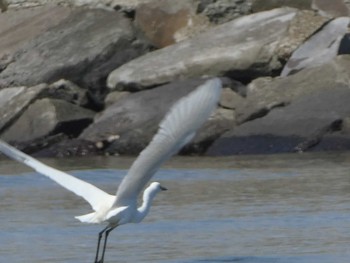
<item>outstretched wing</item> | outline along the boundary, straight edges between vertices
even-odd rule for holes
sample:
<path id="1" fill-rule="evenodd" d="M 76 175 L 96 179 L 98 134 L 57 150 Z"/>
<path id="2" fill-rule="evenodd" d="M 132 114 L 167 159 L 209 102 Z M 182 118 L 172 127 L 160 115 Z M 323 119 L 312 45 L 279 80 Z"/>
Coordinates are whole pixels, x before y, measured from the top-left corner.
<path id="1" fill-rule="evenodd" d="M 162 163 L 176 153 L 193 138 L 197 130 L 210 116 L 213 111 L 216 107 L 220 97 L 222 86 L 221 79 L 215 78 L 207 81 L 189 94 L 175 103 L 161 123 L 158 131 L 150 143 L 140 154 L 129 170 L 119 187 L 117 193 L 116 206 L 121 206 L 129 204 L 131 202 L 136 202 L 138 195 Z"/>
<path id="2" fill-rule="evenodd" d="M 112 203 L 111 200 L 115 198 L 115 197 L 105 192 L 91 184 L 79 179 L 59 170 L 53 168 L 35 159 L 20 151 L 6 143 L 0 140 L 0 151 L 9 157 L 32 168 L 39 173 L 44 175 L 48 177 L 54 181 L 68 190 L 85 199 L 92 207 L 96 212 L 103 203 L 108 201 Z"/>

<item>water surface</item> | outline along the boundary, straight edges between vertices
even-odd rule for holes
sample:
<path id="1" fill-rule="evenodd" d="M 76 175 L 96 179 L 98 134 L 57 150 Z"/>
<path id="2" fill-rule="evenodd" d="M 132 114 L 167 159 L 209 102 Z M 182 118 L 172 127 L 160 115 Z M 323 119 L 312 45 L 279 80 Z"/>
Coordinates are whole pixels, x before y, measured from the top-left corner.
<path id="1" fill-rule="evenodd" d="M 303 154 L 299 155 L 254 156 L 215 158 L 176 158 L 167 163 L 154 177 L 170 190 L 157 196 L 151 212 L 141 224 L 130 224 L 121 227 L 111 233 L 105 262 L 156 262 L 175 263 L 220 262 L 265 263 L 314 262 L 320 263 L 349 262 L 350 253 L 350 154 Z M 0 262 L 73 262 L 93 262 L 98 231 L 104 226 L 82 224 L 73 217 L 92 211 L 87 203 L 48 179 L 13 161 L 0 160 Z M 127 158 L 99 158 L 43 160 L 47 163 L 67 171 L 113 194 L 133 159 Z"/>

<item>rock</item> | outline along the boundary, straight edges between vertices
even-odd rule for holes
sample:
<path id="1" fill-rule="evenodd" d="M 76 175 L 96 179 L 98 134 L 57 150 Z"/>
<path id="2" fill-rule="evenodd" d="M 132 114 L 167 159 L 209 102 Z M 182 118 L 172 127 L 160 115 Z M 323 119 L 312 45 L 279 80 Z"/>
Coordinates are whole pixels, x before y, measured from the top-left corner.
<path id="1" fill-rule="evenodd" d="M 186 95 L 204 82 L 206 80 L 200 79 L 179 81 L 156 88 L 135 93 L 129 95 L 122 100 L 110 106 L 95 119 L 94 123 L 87 128 L 80 136 L 81 139 L 97 142 L 108 142 L 112 144 L 105 150 L 110 154 L 124 154 L 135 155 L 139 153 L 142 149 L 146 147 L 157 130 L 160 122 L 173 104 L 179 99 Z M 216 131 L 212 130 L 210 137 L 218 136 Z M 114 141 L 109 139 L 112 135 Z"/>
<path id="2" fill-rule="evenodd" d="M 15 121 L 30 104 L 47 88 L 47 85 L 43 84 L 29 88 L 25 87 L 16 87 L 8 88 L 0 90 L 0 117 L 1 115 L 0 124 L 0 132 L 1 132 Z"/>
<path id="3" fill-rule="evenodd" d="M 56 5 L 72 7 L 76 6 L 80 7 L 96 9 L 97 8 L 111 11 L 116 10 L 123 12 L 127 14 L 133 13 L 136 7 L 141 4 L 156 0 L 53 0 L 7 0 L 9 3 L 9 9 L 21 9 L 37 7 L 48 5 Z"/>
<path id="4" fill-rule="evenodd" d="M 61 100 L 47 99 L 41 99 L 32 104 L 28 108 L 15 123 L 2 134 L 2 138 L 7 141 L 13 141 L 20 142 L 31 141 L 43 137 L 61 133 L 75 137 L 79 135 L 81 131 L 93 121 L 94 112 L 77 106 Z"/>
<path id="5" fill-rule="evenodd" d="M 128 136 L 132 133 L 136 133 L 138 128 L 140 128 L 142 132 L 146 132 L 146 122 L 154 131 L 158 128 L 158 124 L 164 116 L 172 104 L 181 97 L 186 95 L 205 81 L 201 79 L 194 79 L 196 80 L 180 81 L 152 89 L 130 94 L 117 103 L 113 104 L 96 117 L 93 124 L 88 127 L 81 135 L 79 138 L 96 142 L 106 140 L 111 136 L 118 135 L 122 140 L 124 136 Z"/>
<path id="6" fill-rule="evenodd" d="M 152 43 L 155 47 L 160 48 L 173 44 L 199 32 L 207 28 L 209 24 L 208 20 L 203 16 L 195 14 L 195 10 L 196 5 L 194 0 L 186 1 L 161 0 L 161 1 L 152 2 L 140 5 L 136 9 L 135 18 L 135 22 L 138 27 Z"/>
<path id="7" fill-rule="evenodd" d="M 31 155 L 35 155 L 35 153 L 43 149 L 44 148 L 48 147 L 61 141 L 67 139 L 67 136 L 61 133 L 57 134 L 43 138 L 41 138 L 35 139 L 31 141 L 21 142 L 10 142 L 10 144 L 21 151 Z M 49 157 L 47 156 L 41 156 L 44 157 Z"/>
<path id="8" fill-rule="evenodd" d="M 234 111 L 229 109 L 218 108 L 205 124 L 198 131 L 194 139 L 180 151 L 180 154 L 187 155 L 194 155 L 203 154 L 208 149 L 211 144 L 223 134 L 231 129 L 235 126 Z"/>
<path id="9" fill-rule="evenodd" d="M 325 17 L 321 16 L 314 12 L 309 10 L 303 10 L 297 12 L 296 16 L 291 20 L 288 30 L 287 36 L 282 39 L 279 44 L 276 52 L 280 60 L 287 62 L 293 52 L 300 46 L 316 32 L 330 19 Z"/>
<path id="10" fill-rule="evenodd" d="M 43 82 L 50 83 L 58 80 L 62 78 L 69 80 L 81 86 L 82 80 L 85 76 L 93 71 L 96 67 L 100 67 L 110 59 L 116 53 L 122 55 L 124 50 L 130 46 L 135 37 L 132 26 L 129 20 L 117 13 L 100 10 L 92 10 L 78 9 L 71 12 L 69 16 L 46 32 L 38 36 L 32 41 L 26 44 L 14 55 L 15 60 L 6 67 L 0 74 L 0 87 L 6 87 L 10 85 L 32 85 Z M 95 76 L 96 80 L 107 76 Z M 126 60 L 119 59 L 123 64 Z M 114 64 L 114 68 L 118 65 Z"/>
<path id="11" fill-rule="evenodd" d="M 348 69 L 350 66 L 350 55 L 342 55 L 344 56 L 339 56 L 330 62 L 319 67 L 307 69 L 305 69 L 293 75 L 282 78 L 259 78 L 250 83 L 247 88 L 247 96 L 245 102 L 236 107 L 236 118 L 238 123 L 242 123 L 265 115 L 273 108 L 289 104 L 295 99 L 325 88 L 332 87 L 336 84 L 341 84 L 348 85 L 350 77 L 350 73 Z"/>
<path id="12" fill-rule="evenodd" d="M 87 141 L 76 139 L 69 139 L 65 134 L 59 133 L 61 134 L 50 135 L 52 136 L 43 137 L 29 141 L 21 142 L 11 142 L 11 146 L 12 145 L 21 151 L 31 155 L 31 156 L 43 158 L 53 157 L 58 158 L 64 157 L 100 155 L 103 153 L 100 149 L 98 149 L 94 143 Z"/>
<path id="13" fill-rule="evenodd" d="M 239 105 L 241 104 L 244 99 L 230 88 L 226 88 L 224 89 L 223 89 L 221 97 L 219 104 L 222 107 L 228 109 L 234 109 Z"/>
<path id="14" fill-rule="evenodd" d="M 125 96 L 127 96 L 131 93 L 127 92 L 125 92 L 115 91 L 108 94 L 105 99 L 105 104 L 106 108 L 117 102 L 122 100 L 124 98 L 125 100 Z"/>
<path id="15" fill-rule="evenodd" d="M 42 95 L 42 97 L 63 100 L 70 103 L 75 104 L 79 106 L 87 106 L 88 104 L 87 92 L 86 91 L 75 84 L 68 80 L 67 80 L 62 79 L 55 82 L 48 86 L 48 87 Z"/>
<path id="16" fill-rule="evenodd" d="M 0 16 L 0 73 L 10 63 L 14 61 L 16 52 L 30 41 L 34 39 L 42 33 L 50 28 L 55 26 L 65 19 L 70 15 L 71 11 L 67 8 L 60 7 L 44 6 L 45 7 L 16 10 L 9 10 Z"/>
<path id="17" fill-rule="evenodd" d="M 290 104 L 284 107 L 274 109 L 267 115 L 263 117 L 243 124 L 226 133 L 211 146 L 206 154 L 210 155 L 254 154 L 305 151 L 315 146 L 321 141 L 323 136 L 334 131 L 338 130 L 343 119 L 350 116 L 350 90 L 348 85 L 339 84 L 315 92 L 297 99 Z"/>
<path id="18" fill-rule="evenodd" d="M 251 13 L 251 7 L 253 0 L 248 0 L 244 1 L 240 0 L 201 0 L 198 6 L 198 12 L 208 17 L 210 21 L 216 24 L 221 24 L 237 18 L 241 16 L 247 15 Z"/>
<path id="19" fill-rule="evenodd" d="M 331 21 L 327 24 L 311 37 L 294 52 L 288 62 L 283 69 L 281 73 L 282 77 L 299 71 L 306 68 L 316 67 L 330 61 L 337 56 L 341 40 L 348 31 L 348 26 L 350 22 L 350 17 L 341 17 Z"/>
<path id="20" fill-rule="evenodd" d="M 81 156 L 93 156 L 100 155 L 104 152 L 97 148 L 95 144 L 89 141 L 78 139 L 70 139 L 66 138 L 60 141 L 45 148 L 35 152 L 32 156 L 38 157 L 45 158 L 49 157 L 62 158 Z"/>
<path id="21" fill-rule="evenodd" d="M 328 17 L 337 17 L 348 16 L 350 15 L 350 11 L 346 4 L 345 5 L 344 0 L 331 0 L 333 1 L 325 0 L 313 0 L 312 3 L 312 7 L 313 9 L 318 11 L 321 15 Z"/>
<path id="22" fill-rule="evenodd" d="M 79 83 L 81 86 L 88 89 L 89 107 L 95 110 L 99 111 L 104 108 L 104 101 L 106 96 L 110 90 L 106 86 L 106 81 L 108 74 L 116 68 L 125 63 L 143 54 L 148 50 L 149 46 L 146 42 L 137 42 L 136 42 L 123 47 L 122 43 L 119 49 L 114 51 L 116 52 L 109 57 L 110 58 L 105 57 L 100 61 L 95 61 L 91 66 L 91 70 L 84 75 Z"/>
<path id="23" fill-rule="evenodd" d="M 252 7 L 251 7 L 253 12 L 259 12 L 269 10 L 286 6 L 296 8 L 301 10 L 306 9 L 311 9 L 312 0 L 263 0 L 265 1 L 260 0 L 256 0 L 252 2 Z"/>
<path id="24" fill-rule="evenodd" d="M 277 58 L 274 58 L 274 52 L 279 40 L 286 35 L 289 23 L 296 13 L 295 9 L 284 8 L 242 17 L 218 26 L 196 36 L 190 39 L 156 51 L 147 54 L 131 61 L 114 70 L 108 77 L 108 87 L 122 89 L 126 87 L 131 87 L 134 89 L 140 89 L 169 82 L 174 80 L 207 75 L 212 76 L 227 74 L 231 77 L 238 80 L 247 81 L 253 79 L 258 75 L 271 74 L 281 67 Z"/>

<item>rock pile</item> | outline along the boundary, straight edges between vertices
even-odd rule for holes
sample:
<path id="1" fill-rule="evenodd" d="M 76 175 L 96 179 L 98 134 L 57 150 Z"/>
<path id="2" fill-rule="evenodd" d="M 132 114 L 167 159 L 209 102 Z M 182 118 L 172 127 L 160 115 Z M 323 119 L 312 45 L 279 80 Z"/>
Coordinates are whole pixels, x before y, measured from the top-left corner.
<path id="1" fill-rule="evenodd" d="M 244 1 L 206 0 L 175 1 L 171 0 L 103 0 L 97 1 L 69 0 L 63 1 L 36 0 L 30 1 L 9 0 L 1 1 L 0 28 L 0 128 L 1 138 L 30 153 L 42 156 L 59 156 L 105 154 L 138 154 L 148 143 L 156 131 L 159 122 L 173 103 L 202 83 L 207 77 L 222 76 L 225 86 L 218 110 L 199 132 L 193 142 L 182 150 L 183 154 L 223 155 L 291 152 L 350 149 L 350 32 L 349 1 L 322 1 L 248 0 Z"/>

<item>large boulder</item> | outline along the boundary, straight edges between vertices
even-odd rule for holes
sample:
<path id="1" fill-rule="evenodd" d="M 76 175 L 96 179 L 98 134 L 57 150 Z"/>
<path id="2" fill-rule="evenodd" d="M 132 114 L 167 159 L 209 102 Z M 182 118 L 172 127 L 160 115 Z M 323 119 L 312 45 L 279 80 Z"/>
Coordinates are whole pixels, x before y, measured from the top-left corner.
<path id="1" fill-rule="evenodd" d="M 326 149 L 331 150 L 344 149 L 350 136 L 348 125 L 344 125 L 350 116 L 350 107 L 348 102 L 350 98 L 350 89 L 349 85 L 350 73 L 350 56 L 346 55 L 337 58 L 331 62 L 319 67 L 305 70 L 293 75 L 284 78 L 268 79 L 259 79 L 249 85 L 246 99 L 239 102 L 235 110 L 238 125 L 218 139 L 208 150 L 208 154 L 213 155 L 248 154 L 269 153 L 303 151 L 314 149 L 319 150 Z M 330 141 L 337 142 L 332 149 Z M 335 136 L 338 130 L 342 131 L 339 136 Z M 338 146 L 344 141 L 343 149 Z"/>
<path id="2" fill-rule="evenodd" d="M 143 45 L 133 45 L 132 43 L 135 37 L 132 25 L 130 21 L 119 13 L 99 10 L 75 9 L 63 20 L 59 24 L 22 46 L 14 55 L 14 59 L 0 74 L 0 87 L 6 87 L 10 85 L 32 85 L 43 82 L 48 83 L 64 78 L 84 87 L 90 81 L 84 81 L 87 75 L 91 75 L 88 79 L 96 79 L 95 83 L 102 79 L 103 84 L 109 70 L 116 67 L 140 54 L 132 48 L 143 48 Z M 94 84 L 92 88 L 99 89 L 104 87 L 97 87 Z"/>
<path id="3" fill-rule="evenodd" d="M 312 8 L 318 11 L 321 15 L 330 17 L 334 17 L 349 16 L 350 12 L 350 11 L 349 7 L 345 4 L 344 0 L 331 0 L 333 1 L 325 0 L 313 0 L 312 4 Z"/>
<path id="4" fill-rule="evenodd" d="M 39 99 L 31 105 L 28 108 L 15 123 L 2 134 L 2 138 L 7 141 L 23 142 L 30 141 L 56 134 L 62 133 L 71 136 L 75 137 L 79 135 L 79 133 L 93 121 L 94 112 L 61 100 L 49 99 Z"/>
<path id="5" fill-rule="evenodd" d="M 50 28 L 55 26 L 64 20 L 70 15 L 71 11 L 70 9 L 62 7 L 44 6 L 44 7 L 29 9 L 9 10 L 5 13 L 0 15 L 0 72 L 10 63 L 14 61 L 16 52 L 26 44 Z"/>
<path id="6" fill-rule="evenodd" d="M 342 17 L 333 20 L 328 23 L 301 45 L 292 55 L 283 69 L 281 73 L 282 77 L 299 71 L 305 68 L 317 67 L 330 61 L 335 58 L 338 54 L 339 47 L 342 39 L 348 31 L 348 26 L 350 22 L 350 17 Z"/>
<path id="7" fill-rule="evenodd" d="M 114 70 L 108 77 L 108 86 L 111 88 L 121 88 L 130 87 L 136 89 L 157 85 L 178 79 L 195 77 L 204 75 L 213 76 L 226 74 L 239 80 L 250 80 L 259 75 L 270 74 L 281 68 L 275 55 L 276 47 L 281 39 L 287 34 L 288 28 L 290 22 L 296 14 L 296 10 L 287 8 L 283 8 L 242 17 L 232 21 L 213 28 L 190 39 L 156 51 L 147 54 L 131 61 Z"/>
<path id="8" fill-rule="evenodd" d="M 196 1 L 192 0 L 179 1 L 167 0 L 158 1 L 147 3 L 140 5 L 136 8 L 135 18 L 135 22 L 138 27 L 151 42 L 155 47 L 160 48 L 170 45 L 187 38 L 207 28 L 209 24 L 208 19 L 204 16 L 196 14 Z"/>
<path id="9" fill-rule="evenodd" d="M 153 129 L 157 129 L 157 125 L 173 103 L 183 96 L 184 96 L 204 82 L 205 80 L 197 79 L 195 80 L 174 82 L 170 84 L 162 86 L 152 89 L 134 93 L 124 96 L 122 100 L 119 100 L 110 106 L 95 118 L 94 123 L 85 130 L 80 137 L 83 139 L 94 141 L 96 142 L 106 140 L 111 136 L 122 136 L 126 133 L 124 136 L 136 132 L 136 128 L 140 128 L 142 132 L 146 131 L 146 124 L 148 123 Z"/>
<path id="10" fill-rule="evenodd" d="M 83 132 L 79 138 L 99 143 L 108 143 L 100 146 L 103 147 L 108 147 L 106 151 L 112 154 L 138 154 L 142 149 L 146 147 L 157 130 L 160 122 L 173 104 L 179 99 L 187 94 L 206 81 L 202 79 L 195 79 L 193 80 L 179 81 L 149 90 L 139 92 L 127 95 L 106 109 L 102 114 L 95 118 L 95 122 Z M 225 131 L 231 123 L 226 121 L 227 113 L 218 112 L 215 119 L 212 119 L 207 122 L 207 131 L 203 130 L 199 133 L 194 147 L 197 152 L 201 151 L 215 139 Z M 228 118 L 233 119 L 233 110 Z"/>
<path id="11" fill-rule="evenodd" d="M 289 104 L 295 99 L 312 93 L 318 90 L 331 87 L 338 84 L 348 85 L 350 77 L 350 55 L 344 55 L 343 56 L 339 56 L 330 62 L 315 68 L 305 69 L 296 74 L 281 78 L 258 78 L 248 85 L 247 90 L 247 95 L 246 100 L 236 106 L 236 118 L 238 123 L 242 123 L 265 115 L 272 109 L 278 107 Z"/>
<path id="12" fill-rule="evenodd" d="M 34 101 L 47 89 L 47 85 L 43 84 L 29 88 L 25 87 L 17 87 L 7 88 L 0 90 L 0 133 L 9 126 L 22 114 L 30 104 Z"/>
<path id="13" fill-rule="evenodd" d="M 330 20 L 330 19 L 319 15 L 314 12 L 310 10 L 301 10 L 303 11 L 298 11 L 296 15 L 291 22 L 288 29 L 288 33 L 286 37 L 282 39 L 277 50 L 279 59 L 283 62 L 287 62 L 293 52 L 323 26 L 324 24 Z"/>
<path id="14" fill-rule="evenodd" d="M 350 117 L 350 90 L 348 85 L 339 84 L 336 86 L 330 87 L 299 98 L 292 102 L 288 106 L 274 109 L 267 115 L 263 117 L 243 124 L 226 133 L 211 146 L 207 153 L 211 155 L 253 154 L 305 151 L 319 143 L 324 135 L 331 133 L 340 129 L 344 118 Z M 346 136 L 349 141 L 350 136 Z"/>

